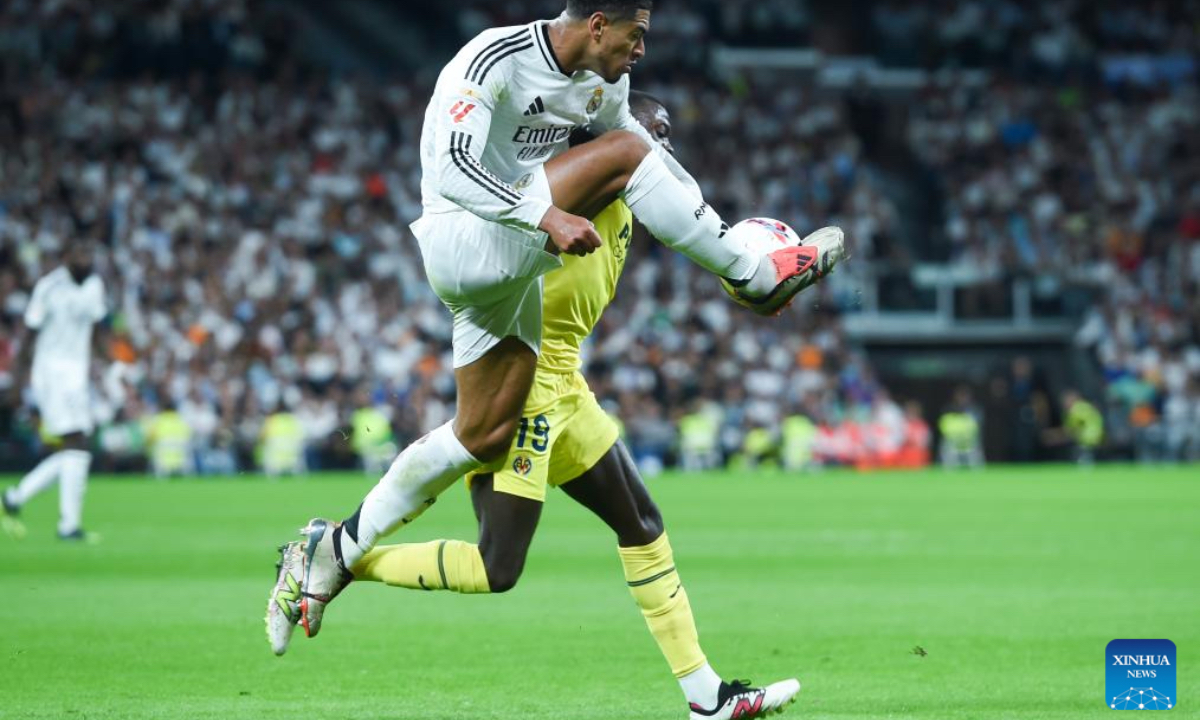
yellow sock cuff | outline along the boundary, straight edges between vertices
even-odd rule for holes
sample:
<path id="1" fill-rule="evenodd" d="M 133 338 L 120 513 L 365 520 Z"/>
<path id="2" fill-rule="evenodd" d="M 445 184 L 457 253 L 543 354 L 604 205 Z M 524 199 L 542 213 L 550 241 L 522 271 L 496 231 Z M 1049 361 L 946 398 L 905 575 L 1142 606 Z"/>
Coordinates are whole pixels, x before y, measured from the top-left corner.
<path id="1" fill-rule="evenodd" d="M 460 593 L 469 594 L 490 593 L 490 587 L 482 557 L 477 545 L 457 540 L 441 541 L 438 558 L 440 577 L 443 586 Z"/>
<path id="2" fill-rule="evenodd" d="M 672 550 L 666 532 L 648 545 L 633 547 L 617 547 L 622 561 L 627 582 L 632 586 L 646 584 L 669 574 L 675 570 Z"/>

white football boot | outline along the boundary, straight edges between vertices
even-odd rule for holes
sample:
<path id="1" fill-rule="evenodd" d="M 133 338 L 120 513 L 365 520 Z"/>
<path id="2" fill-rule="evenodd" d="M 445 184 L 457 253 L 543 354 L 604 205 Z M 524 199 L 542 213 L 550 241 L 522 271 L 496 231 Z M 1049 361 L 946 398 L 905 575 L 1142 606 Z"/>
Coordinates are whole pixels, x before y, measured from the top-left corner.
<path id="1" fill-rule="evenodd" d="M 781 312 L 799 293 L 815 284 L 830 273 L 846 256 L 843 230 L 835 226 L 829 226 L 820 229 L 803 238 L 799 246 L 787 246 L 768 254 L 767 259 L 775 265 L 777 283 L 776 288 L 765 296 L 751 297 L 722 278 L 721 282 L 725 290 L 735 302 L 761 315 L 775 315 Z"/>
<path id="2" fill-rule="evenodd" d="M 335 548 L 334 533 L 337 524 L 332 521 L 318 518 L 311 520 L 301 533 L 307 537 L 303 547 L 303 569 L 301 583 L 300 619 L 308 638 L 315 637 L 319 632 L 325 607 L 353 580 L 352 574 L 344 568 Z"/>
<path id="3" fill-rule="evenodd" d="M 303 543 L 294 540 L 280 547 L 280 559 L 277 565 L 277 582 L 273 587 L 269 596 L 265 620 L 267 636 L 273 651 L 276 655 L 283 655 L 287 650 L 294 630 L 300 618 L 300 608 L 301 594 L 300 584 L 304 559 Z"/>
<path id="4" fill-rule="evenodd" d="M 11 537 L 18 540 L 24 539 L 27 533 L 26 527 L 19 517 L 20 513 L 20 506 L 10 501 L 7 490 L 0 492 L 0 527 Z"/>
<path id="5" fill-rule="evenodd" d="M 794 701 L 801 688 L 799 681 L 795 679 L 787 679 L 762 688 L 749 687 L 747 681 L 722 682 L 718 692 L 718 700 L 715 709 L 705 709 L 694 703 L 690 703 L 690 720 L 748 720 L 782 713 L 785 707 Z"/>

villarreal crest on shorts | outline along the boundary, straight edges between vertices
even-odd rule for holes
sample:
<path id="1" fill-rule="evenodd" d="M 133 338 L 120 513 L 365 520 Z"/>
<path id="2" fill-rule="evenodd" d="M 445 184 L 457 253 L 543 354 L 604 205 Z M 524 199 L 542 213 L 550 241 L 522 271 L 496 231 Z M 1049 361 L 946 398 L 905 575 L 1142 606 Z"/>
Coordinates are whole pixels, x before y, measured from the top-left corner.
<path id="1" fill-rule="evenodd" d="M 506 458 L 471 474 L 493 473 L 495 491 L 544 502 L 547 486 L 559 486 L 581 475 L 595 465 L 617 441 L 619 432 L 616 424 L 601 407 L 580 373 L 556 373 L 538 371 L 516 434 Z"/>
<path id="2" fill-rule="evenodd" d="M 574 479 L 594 466 L 618 440 L 619 428 L 599 404 L 580 371 L 580 349 L 614 296 L 632 234 L 632 214 L 623 201 L 617 200 L 592 218 L 603 246 L 587 257 L 563 256 L 563 267 L 546 275 L 543 315 L 542 348 L 534 383 L 507 458 L 479 471 L 495 473 L 495 490 L 542 502 L 548 486 L 557 486 Z"/>

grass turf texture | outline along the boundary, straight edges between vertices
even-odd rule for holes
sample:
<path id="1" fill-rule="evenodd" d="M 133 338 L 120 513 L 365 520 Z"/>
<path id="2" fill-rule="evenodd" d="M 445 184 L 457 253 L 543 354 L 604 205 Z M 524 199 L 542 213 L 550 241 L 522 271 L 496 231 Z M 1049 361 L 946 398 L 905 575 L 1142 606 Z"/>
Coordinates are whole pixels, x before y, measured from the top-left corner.
<path id="1" fill-rule="evenodd" d="M 626 589 L 609 532 L 561 493 L 552 493 L 522 582 L 512 593 L 492 597 L 413 592 L 368 583 L 353 586 L 331 607 L 321 637 L 309 641 L 298 634 L 287 657 L 273 657 L 264 638 L 262 618 L 277 546 L 311 515 L 349 512 L 370 484 L 361 476 L 325 476 L 301 481 L 222 480 L 161 483 L 128 479 L 94 478 L 88 497 L 87 525 L 105 536 L 99 546 L 67 545 L 54 540 L 54 495 L 40 497 L 24 511 L 30 534 L 22 543 L 0 537 L 0 718 L 418 718 L 429 720 L 503 717 L 624 720 L 686 717 L 681 696 Z M 719 673 L 766 682 L 798 675 L 805 687 L 789 716 L 808 718 L 1092 718 L 1110 712 L 1104 705 L 1104 648 L 1114 638 L 1170 638 L 1178 645 L 1179 717 L 1200 717 L 1200 470 L 1103 468 L 1088 472 L 1061 467 L 962 473 L 776 475 L 671 475 L 653 480 L 710 659 Z M 474 536 L 475 524 L 460 487 L 393 542 Z"/>

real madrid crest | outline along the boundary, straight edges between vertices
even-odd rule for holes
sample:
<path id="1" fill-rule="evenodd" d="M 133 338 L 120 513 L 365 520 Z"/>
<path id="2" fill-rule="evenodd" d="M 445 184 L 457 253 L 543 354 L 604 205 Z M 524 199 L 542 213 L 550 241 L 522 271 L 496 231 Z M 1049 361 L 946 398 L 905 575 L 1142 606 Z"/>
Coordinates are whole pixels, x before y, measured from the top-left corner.
<path id="1" fill-rule="evenodd" d="M 522 191 L 529 187 L 532 183 L 534 178 L 533 173 L 526 173 L 514 183 L 514 188 L 519 191 Z"/>
<path id="2" fill-rule="evenodd" d="M 593 94 L 586 107 L 587 114 L 593 114 L 598 111 L 603 101 L 604 92 L 603 87 L 598 87 L 594 89 Z"/>

